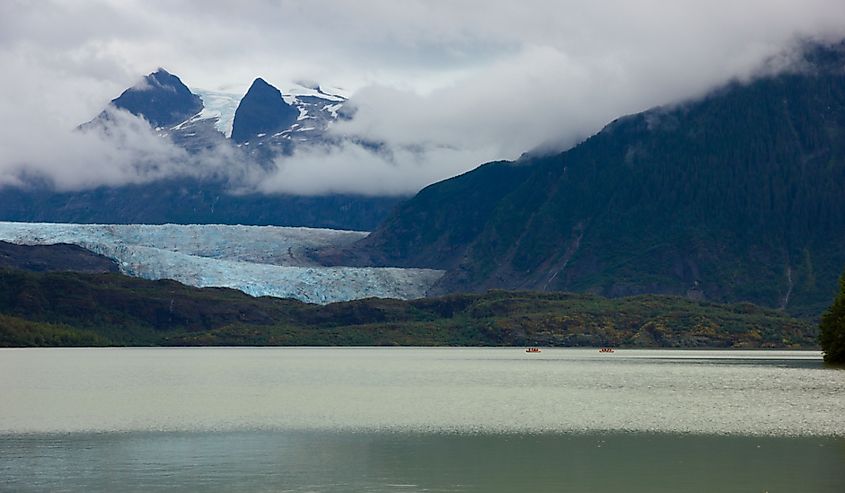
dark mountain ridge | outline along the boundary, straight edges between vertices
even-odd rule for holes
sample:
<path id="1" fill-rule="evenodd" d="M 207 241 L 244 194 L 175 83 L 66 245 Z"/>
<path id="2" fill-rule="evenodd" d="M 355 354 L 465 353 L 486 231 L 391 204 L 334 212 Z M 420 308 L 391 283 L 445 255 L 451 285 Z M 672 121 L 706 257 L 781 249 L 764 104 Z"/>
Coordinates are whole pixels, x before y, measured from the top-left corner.
<path id="1" fill-rule="evenodd" d="M 174 125 L 184 121 L 200 112 L 203 107 L 201 98 L 184 85 L 180 78 L 159 67 L 158 70 L 144 77 L 141 83 L 124 91 L 119 97 L 112 100 L 111 104 L 118 108 L 126 110 L 137 116 L 142 116 L 150 122 L 153 127 L 162 127 Z"/>
<path id="2" fill-rule="evenodd" d="M 815 46 L 805 54 L 800 70 L 760 78 L 749 83 L 732 83 L 700 100 L 674 107 L 660 108 L 618 119 L 573 149 L 551 156 L 487 164 L 463 175 L 429 186 L 397 209 L 391 217 L 350 252 L 327 253 L 364 263 L 448 269 L 437 292 L 479 291 L 491 288 L 586 291 L 615 297 L 653 292 L 726 302 L 748 301 L 800 314 L 817 315 L 833 296 L 837 277 L 845 264 L 845 43 L 829 47 Z"/>
<path id="3" fill-rule="evenodd" d="M 367 231 L 374 229 L 404 197 L 364 197 L 352 195 L 303 196 L 293 195 L 233 194 L 225 181 L 185 179 L 173 179 L 144 184 L 116 187 L 101 187 L 83 191 L 59 192 L 46 188 L 0 188 L 0 219 L 8 221 L 29 222 L 139 224 L 225 224 L 297 226 Z"/>
<path id="4" fill-rule="evenodd" d="M 234 118 L 232 133 L 231 137 L 233 141 L 240 143 L 246 142 L 261 134 L 268 134 L 280 132 L 288 128 L 296 122 L 300 112 L 295 108 L 284 101 L 279 90 L 262 79 L 256 78 L 238 106 Z"/>

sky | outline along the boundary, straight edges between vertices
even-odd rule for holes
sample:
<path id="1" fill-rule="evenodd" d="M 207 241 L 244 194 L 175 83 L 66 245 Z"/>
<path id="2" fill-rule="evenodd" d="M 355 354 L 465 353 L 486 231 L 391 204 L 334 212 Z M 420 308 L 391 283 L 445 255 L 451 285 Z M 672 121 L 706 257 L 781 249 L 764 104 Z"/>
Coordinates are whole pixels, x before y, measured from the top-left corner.
<path id="1" fill-rule="evenodd" d="M 160 66 L 177 75 L 190 87 L 242 93 L 257 76 L 283 89 L 298 80 L 316 81 L 350 95 L 358 111 L 353 120 L 334 127 L 336 133 L 384 143 L 387 151 L 379 154 L 351 142 L 337 147 L 305 149 L 278 162 L 278 170 L 256 182 L 258 192 L 322 193 L 407 194 L 491 160 L 514 159 L 533 149 L 563 150 L 587 137 L 618 116 L 693 99 L 733 79 L 748 80 L 787 56 L 800 40 L 830 42 L 845 38 L 845 8 L 840 0 L 524 0 L 520 2 L 493 0 L 240 0 L 42 0 L 3 0 L 0 4 L 0 120 L 0 185 L 19 185 L 33 178 L 65 190 L 144 182 L 173 175 L 231 168 L 228 154 L 188 156 L 131 118 L 118 118 L 120 126 L 109 136 L 72 130 L 97 115 L 110 100 Z"/>

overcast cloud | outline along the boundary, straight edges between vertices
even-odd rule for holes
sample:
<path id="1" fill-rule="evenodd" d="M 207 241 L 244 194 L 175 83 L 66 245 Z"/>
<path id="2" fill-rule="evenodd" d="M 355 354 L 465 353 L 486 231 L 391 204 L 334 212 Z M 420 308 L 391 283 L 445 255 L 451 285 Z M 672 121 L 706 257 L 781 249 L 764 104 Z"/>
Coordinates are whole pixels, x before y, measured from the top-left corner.
<path id="1" fill-rule="evenodd" d="M 2 70 L 0 108 L 0 184 L 16 183 L 25 177 L 39 176 L 65 189 L 148 181 L 173 174 L 216 172 L 230 157 L 205 155 L 199 161 L 159 139 L 128 115 L 117 116 L 119 139 L 72 131 L 75 126 L 96 116 L 109 100 L 161 65 L 193 87 L 242 93 L 257 75 L 283 88 L 296 80 L 315 80 L 351 93 L 358 111 L 354 120 L 335 127 L 338 133 L 386 144 L 381 154 L 350 143 L 334 149 L 310 149 L 280 161 L 278 173 L 261 182 L 260 191 L 301 193 L 354 192 L 371 194 L 410 193 L 434 181 L 471 169 L 483 161 L 514 158 L 536 147 L 563 149 L 586 137 L 617 116 L 699 96 L 730 79 L 751 77 L 766 59 L 783 52 L 800 39 L 832 41 L 845 37 L 845 10 L 841 0 L 673 0 L 611 0 L 437 1 L 433 0 L 183 1 L 146 0 L 52 1 L 7 0 L 0 3 L 0 66 Z"/>

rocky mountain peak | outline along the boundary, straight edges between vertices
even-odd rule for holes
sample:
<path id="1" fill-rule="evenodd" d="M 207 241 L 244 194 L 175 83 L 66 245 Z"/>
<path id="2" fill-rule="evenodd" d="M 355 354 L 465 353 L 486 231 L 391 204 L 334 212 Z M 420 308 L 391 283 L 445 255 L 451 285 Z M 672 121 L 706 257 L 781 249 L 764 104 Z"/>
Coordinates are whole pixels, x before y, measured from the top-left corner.
<path id="1" fill-rule="evenodd" d="M 278 132 L 288 128 L 296 122 L 300 111 L 295 107 L 285 102 L 280 91 L 261 78 L 256 78 L 239 104 L 235 113 L 231 137 L 235 142 L 240 143 L 246 142 L 260 134 L 269 134 Z"/>
<path id="2" fill-rule="evenodd" d="M 200 112 L 203 107 L 202 100 L 195 94 L 176 76 L 168 72 L 164 68 L 160 68 L 154 72 L 146 76 L 136 85 L 126 90 L 117 98 L 111 101 L 112 106 L 126 110 L 135 115 L 144 117 L 155 127 L 165 127 L 177 124 Z"/>

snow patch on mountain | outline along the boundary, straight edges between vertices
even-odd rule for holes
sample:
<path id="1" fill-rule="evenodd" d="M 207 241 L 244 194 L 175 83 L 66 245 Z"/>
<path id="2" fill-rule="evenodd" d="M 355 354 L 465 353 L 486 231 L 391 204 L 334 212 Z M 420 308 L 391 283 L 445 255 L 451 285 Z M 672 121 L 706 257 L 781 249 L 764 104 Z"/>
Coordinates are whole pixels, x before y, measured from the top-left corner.
<path id="1" fill-rule="evenodd" d="M 336 88 L 327 88 L 321 85 L 314 83 L 308 83 L 300 82 L 288 86 L 290 89 L 284 93 L 296 97 L 304 96 L 309 97 L 315 97 L 336 102 L 343 102 L 347 100 L 349 96 L 343 90 Z"/>
<path id="2" fill-rule="evenodd" d="M 201 98 L 203 103 L 203 109 L 199 114 L 173 128 L 178 129 L 192 122 L 205 119 L 215 119 L 214 127 L 228 138 L 231 137 L 234 120 L 234 115 L 244 95 L 196 88 L 190 89 Z M 313 118 L 307 110 L 315 104 L 301 98 L 316 98 L 326 102 L 320 105 L 320 109 L 327 112 L 332 120 L 337 118 L 337 111 L 348 98 L 336 93 L 330 93 L 319 86 L 311 87 L 300 85 L 293 85 L 288 91 L 283 91 L 283 100 L 287 103 L 296 107 L 300 112 L 298 120 Z"/>
<path id="3" fill-rule="evenodd" d="M 199 95 L 203 102 L 204 107 L 197 119 L 209 119 L 216 118 L 215 128 L 229 138 L 231 137 L 235 113 L 242 97 L 242 95 L 199 89 L 192 89 L 193 92 Z"/>
<path id="4" fill-rule="evenodd" d="M 330 105 L 324 105 L 322 109 L 323 111 L 327 111 L 331 114 L 332 118 L 337 119 L 338 117 L 338 111 L 342 106 L 342 104 L 334 104 Z"/>
<path id="5" fill-rule="evenodd" d="M 147 279 L 173 279 L 186 284 L 199 287 L 213 286 L 234 288 L 254 296 L 271 296 L 298 299 L 305 302 L 326 303 L 371 297 L 410 299 L 422 297 L 442 275 L 442 271 L 422 269 L 333 267 L 322 267 L 307 256 L 311 250 L 331 246 L 340 247 L 348 245 L 366 236 L 365 232 L 262 226 L 196 225 L 98 225 L 0 222 L 0 240 L 18 244 L 40 245 L 62 243 L 75 244 L 118 261 L 122 273 Z"/>

